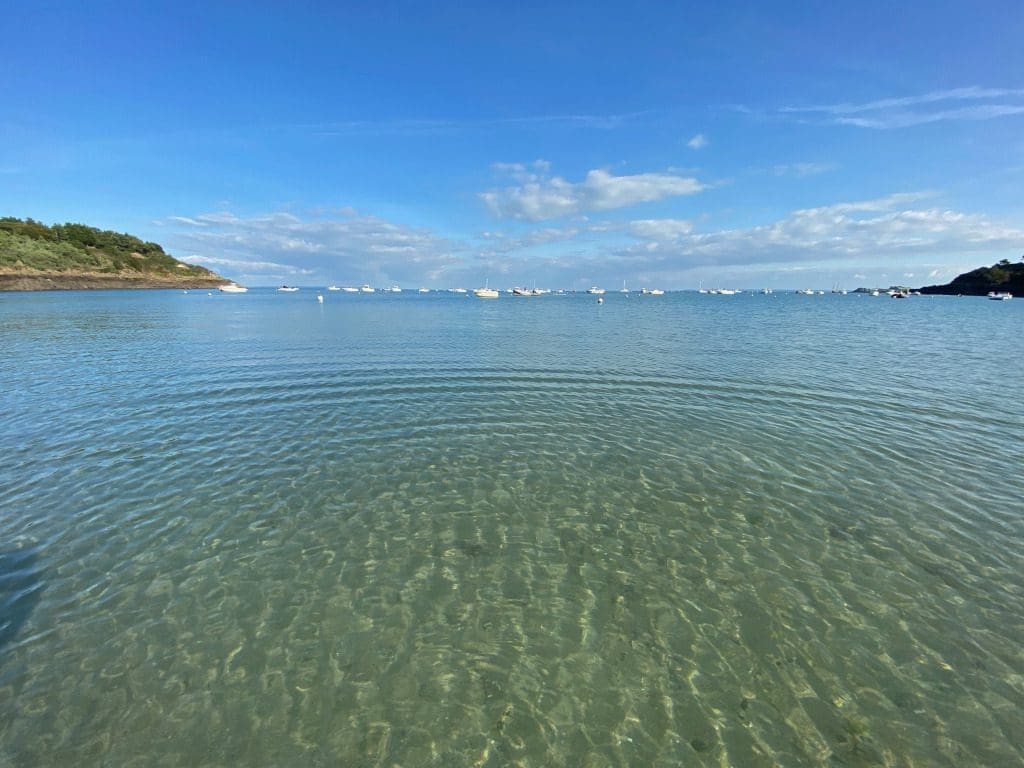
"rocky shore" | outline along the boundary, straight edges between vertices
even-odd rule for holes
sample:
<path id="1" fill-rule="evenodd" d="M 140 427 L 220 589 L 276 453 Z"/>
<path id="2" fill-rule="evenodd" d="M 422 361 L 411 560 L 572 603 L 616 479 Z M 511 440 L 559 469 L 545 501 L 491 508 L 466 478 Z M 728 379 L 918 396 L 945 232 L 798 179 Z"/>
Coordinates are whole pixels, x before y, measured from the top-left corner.
<path id="1" fill-rule="evenodd" d="M 149 274 L 116 274 L 104 273 L 25 271 L 7 272 L 0 272 L 0 291 L 92 290 L 129 289 L 212 289 L 229 282 L 219 276 L 205 277 Z"/>

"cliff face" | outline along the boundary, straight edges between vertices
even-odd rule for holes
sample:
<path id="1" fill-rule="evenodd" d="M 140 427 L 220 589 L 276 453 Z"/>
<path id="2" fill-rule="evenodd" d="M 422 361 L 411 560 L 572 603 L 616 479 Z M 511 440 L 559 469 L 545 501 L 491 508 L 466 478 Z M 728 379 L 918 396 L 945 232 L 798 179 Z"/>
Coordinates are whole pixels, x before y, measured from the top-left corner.
<path id="1" fill-rule="evenodd" d="M 1024 296 L 1024 262 L 1014 264 L 1004 260 L 990 267 L 982 267 L 960 275 L 952 281 L 945 285 L 925 286 L 920 289 L 922 294 L 965 295 L 978 295 L 983 296 L 993 291 L 1000 292 L 1008 292 L 1018 295 Z"/>
<path id="2" fill-rule="evenodd" d="M 226 279 L 205 268 L 181 262 L 165 253 L 161 246 L 129 235 L 76 224 L 46 226 L 31 219 L 0 218 L 0 290 L 62 290 L 128 288 L 206 288 L 228 283 Z"/>

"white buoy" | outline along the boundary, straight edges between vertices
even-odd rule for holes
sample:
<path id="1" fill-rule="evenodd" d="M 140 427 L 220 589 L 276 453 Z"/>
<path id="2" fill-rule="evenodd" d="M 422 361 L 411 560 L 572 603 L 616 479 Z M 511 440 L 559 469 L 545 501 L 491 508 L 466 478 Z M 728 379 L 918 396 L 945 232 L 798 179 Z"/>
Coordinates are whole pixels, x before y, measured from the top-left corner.
<path id="1" fill-rule="evenodd" d="M 323 295 L 319 294 L 318 293 L 317 298 L 318 303 L 323 304 L 324 300 L 324 299 Z"/>
<path id="2" fill-rule="evenodd" d="M 602 298 L 598 298 L 597 303 L 599 304 L 603 304 L 604 301 L 603 296 Z"/>

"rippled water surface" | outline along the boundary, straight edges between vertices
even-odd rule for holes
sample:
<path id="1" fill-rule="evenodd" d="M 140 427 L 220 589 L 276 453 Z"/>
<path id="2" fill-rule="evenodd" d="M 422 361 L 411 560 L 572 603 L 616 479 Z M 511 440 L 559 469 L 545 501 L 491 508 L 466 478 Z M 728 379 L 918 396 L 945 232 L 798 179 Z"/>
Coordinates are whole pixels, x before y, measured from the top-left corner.
<path id="1" fill-rule="evenodd" d="M 0 765 L 23 766 L 802 766 L 1010 766 L 1024 763 L 1024 355 L 1024 303 L 939 297 L 616 295 L 480 300 L 450 294 L 328 295 L 321 306 L 309 290 L 288 296 L 262 290 L 236 296 L 173 292 L 0 293 Z"/>

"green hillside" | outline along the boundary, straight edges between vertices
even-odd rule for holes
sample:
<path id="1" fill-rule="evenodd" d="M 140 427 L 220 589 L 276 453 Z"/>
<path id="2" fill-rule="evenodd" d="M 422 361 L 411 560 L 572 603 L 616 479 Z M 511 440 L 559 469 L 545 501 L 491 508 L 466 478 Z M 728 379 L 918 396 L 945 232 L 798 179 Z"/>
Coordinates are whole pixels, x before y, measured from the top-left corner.
<path id="1" fill-rule="evenodd" d="M 990 292 L 1008 292 L 1018 295 L 1024 295 L 1024 263 L 1012 263 L 1005 259 L 990 267 L 982 267 L 960 275 L 946 285 L 925 286 L 920 289 L 923 294 L 968 295 L 978 295 L 983 296 Z"/>
<path id="2" fill-rule="evenodd" d="M 33 219 L 0 218 L 0 289 L 119 287 L 206 287 L 228 282 L 215 273 L 202 267 L 186 264 L 166 254 L 161 246 L 129 235 L 71 223 L 48 226 Z"/>

